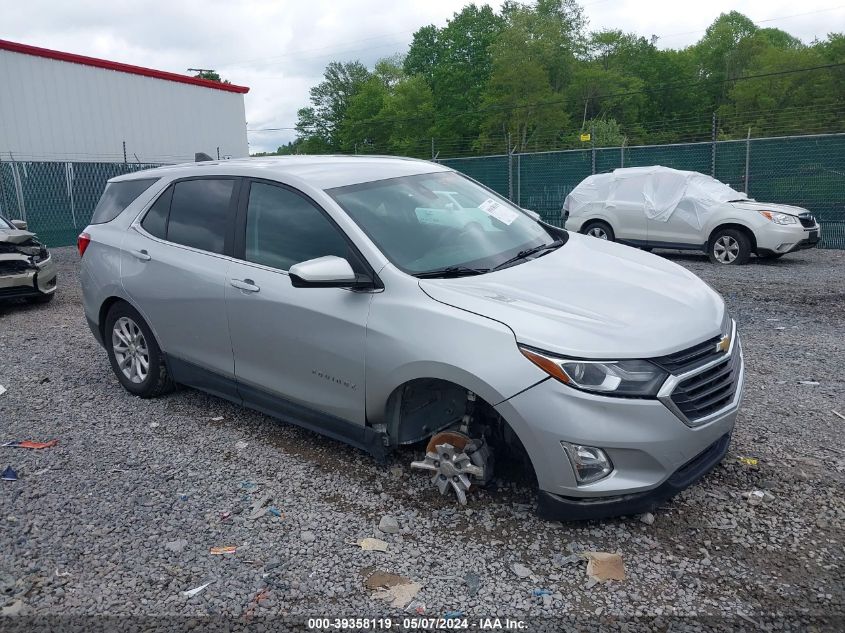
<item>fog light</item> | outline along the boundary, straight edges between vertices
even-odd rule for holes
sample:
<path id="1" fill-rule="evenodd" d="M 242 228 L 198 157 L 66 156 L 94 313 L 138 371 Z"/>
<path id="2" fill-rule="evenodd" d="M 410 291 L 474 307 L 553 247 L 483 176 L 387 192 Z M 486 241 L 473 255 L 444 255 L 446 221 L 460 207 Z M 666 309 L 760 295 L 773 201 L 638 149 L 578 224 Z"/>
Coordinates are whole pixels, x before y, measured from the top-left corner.
<path id="1" fill-rule="evenodd" d="M 777 246 L 775 250 L 778 251 L 787 251 L 793 247 L 794 243 L 781 243 L 781 244 Z"/>
<path id="2" fill-rule="evenodd" d="M 599 448 L 562 442 L 561 443 L 570 460 L 578 483 L 582 484 L 594 482 L 607 476 L 612 472 L 613 466 L 609 458 L 603 450 Z"/>

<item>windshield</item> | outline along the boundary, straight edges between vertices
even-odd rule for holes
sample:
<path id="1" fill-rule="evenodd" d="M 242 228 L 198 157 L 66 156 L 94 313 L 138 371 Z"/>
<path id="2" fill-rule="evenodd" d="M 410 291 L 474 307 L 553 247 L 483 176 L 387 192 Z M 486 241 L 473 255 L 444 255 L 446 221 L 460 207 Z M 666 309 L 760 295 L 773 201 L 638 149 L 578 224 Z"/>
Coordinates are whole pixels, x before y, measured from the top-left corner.
<path id="1" fill-rule="evenodd" d="M 390 261 L 405 272 L 416 274 L 457 267 L 469 268 L 479 273 L 506 262 L 522 251 L 554 242 L 554 238 L 544 227 L 518 208 L 470 180 L 454 172 L 440 172 L 377 181 L 332 189 L 327 191 L 375 243 Z"/>

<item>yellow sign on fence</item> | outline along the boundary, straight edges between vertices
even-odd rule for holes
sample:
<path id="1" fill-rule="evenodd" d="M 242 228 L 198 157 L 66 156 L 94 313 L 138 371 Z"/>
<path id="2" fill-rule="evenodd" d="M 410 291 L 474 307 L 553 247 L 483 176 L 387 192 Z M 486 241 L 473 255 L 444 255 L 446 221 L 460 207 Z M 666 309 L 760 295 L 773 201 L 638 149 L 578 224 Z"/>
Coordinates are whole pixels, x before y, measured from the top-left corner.
<path id="1" fill-rule="evenodd" d="M 584 133 L 580 134 L 580 140 L 583 142 L 589 142 L 591 139 L 591 134 L 589 133 Z"/>

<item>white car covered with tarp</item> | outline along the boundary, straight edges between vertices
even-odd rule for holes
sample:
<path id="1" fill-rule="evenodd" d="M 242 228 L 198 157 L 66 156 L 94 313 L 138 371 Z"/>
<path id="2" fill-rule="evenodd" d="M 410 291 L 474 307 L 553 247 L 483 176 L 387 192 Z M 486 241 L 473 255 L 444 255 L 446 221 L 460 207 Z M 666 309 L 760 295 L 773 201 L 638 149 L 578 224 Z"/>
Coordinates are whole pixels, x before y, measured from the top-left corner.
<path id="1" fill-rule="evenodd" d="M 814 247 L 820 239 L 819 225 L 807 209 L 788 205 L 758 202 L 714 178 L 697 172 L 678 170 L 660 166 L 618 169 L 586 178 L 566 197 L 563 207 L 563 218 L 566 229 L 647 249 L 660 248 L 699 250 L 707 253 L 715 264 L 744 264 L 753 253 L 761 257 L 778 257 L 795 250 Z"/>

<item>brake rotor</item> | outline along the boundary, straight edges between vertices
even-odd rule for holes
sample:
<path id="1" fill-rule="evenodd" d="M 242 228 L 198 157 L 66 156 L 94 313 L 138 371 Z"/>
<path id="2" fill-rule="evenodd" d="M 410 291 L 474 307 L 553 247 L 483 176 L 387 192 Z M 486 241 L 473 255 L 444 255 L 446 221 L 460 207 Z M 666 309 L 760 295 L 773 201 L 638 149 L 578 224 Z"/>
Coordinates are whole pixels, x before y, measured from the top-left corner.
<path id="1" fill-rule="evenodd" d="M 431 481 L 443 495 L 451 488 L 455 493 L 462 506 L 467 504 L 466 492 L 470 490 L 474 480 L 485 481 L 485 476 L 489 474 L 489 451 L 483 440 L 474 440 L 462 433 L 455 431 L 443 431 L 433 436 L 426 447 L 425 460 L 412 462 L 410 467 L 431 472 Z"/>
<path id="2" fill-rule="evenodd" d="M 426 448 L 426 453 L 436 451 L 437 444 L 451 444 L 458 452 L 463 452 L 466 447 L 472 440 L 466 435 L 457 431 L 448 431 L 448 430 L 436 434 L 431 438 Z"/>

